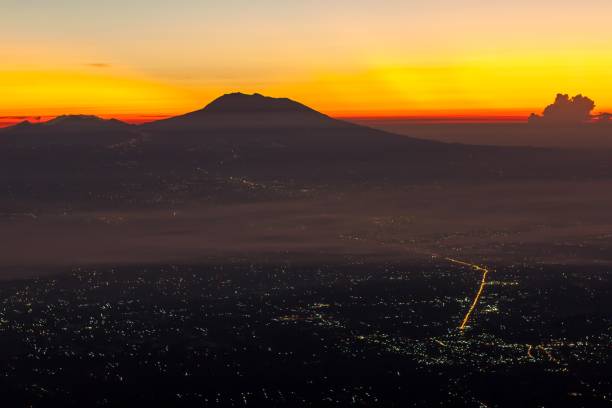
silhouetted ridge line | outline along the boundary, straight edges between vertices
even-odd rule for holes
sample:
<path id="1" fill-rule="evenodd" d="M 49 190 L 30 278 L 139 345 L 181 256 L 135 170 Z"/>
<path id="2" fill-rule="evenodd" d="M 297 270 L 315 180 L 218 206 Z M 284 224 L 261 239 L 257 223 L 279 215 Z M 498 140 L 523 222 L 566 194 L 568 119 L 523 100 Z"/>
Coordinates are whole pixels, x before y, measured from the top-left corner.
<path id="1" fill-rule="evenodd" d="M 46 122 L 39 123 L 41 125 L 50 126 L 59 125 L 63 125 L 67 124 L 72 125 L 111 125 L 130 126 L 126 123 L 115 119 L 104 119 L 97 116 L 91 115 L 62 115 L 57 117 Z"/>
<path id="2" fill-rule="evenodd" d="M 349 155 L 367 157 L 377 152 L 381 154 L 420 147 L 446 148 L 435 142 L 419 140 L 397 135 L 332 118 L 300 103 L 287 98 L 274 98 L 257 94 L 230 93 L 217 98 L 200 110 L 139 126 L 131 125 L 113 119 L 108 120 L 88 115 L 64 115 L 43 123 L 29 124 L 13 127 L 8 136 L 0 138 L 0 143 L 18 146 L 73 145 L 110 146 L 159 145 L 205 148 L 209 151 L 221 152 L 241 150 L 241 154 L 289 154 L 315 154 L 344 156 Z"/>
<path id="3" fill-rule="evenodd" d="M 35 123 L 24 121 L 16 125 L 0 130 L 0 145 L 8 145 L 16 147 L 36 147 L 52 145 L 73 145 L 106 146 L 121 143 L 132 138 L 136 127 L 115 119 L 105 119 L 90 115 L 62 115 L 45 122 Z"/>
<path id="4" fill-rule="evenodd" d="M 20 129 L 37 130 L 41 130 L 49 128 L 61 128 L 90 129 L 97 128 L 101 130 L 106 130 L 116 128 L 126 128 L 134 126 L 116 119 L 104 119 L 100 117 L 92 115 L 61 115 L 44 122 L 36 122 L 36 123 L 25 120 L 14 125 L 3 129 L 3 130 L 8 131 Z"/>
<path id="5" fill-rule="evenodd" d="M 258 93 L 251 95 L 239 93 L 234 93 L 226 94 L 216 99 L 206 106 L 202 111 L 209 113 L 282 113 L 293 112 L 320 113 L 300 103 L 287 98 L 276 98 L 264 96 Z"/>
<path id="6" fill-rule="evenodd" d="M 300 103 L 287 98 L 276 98 L 264 96 L 258 93 L 250 95 L 241 93 L 230 93 L 217 98 L 202 109 L 182 115 L 146 124 L 143 128 L 151 130 L 191 130 L 220 129 L 251 128 L 255 129 L 270 128 L 351 128 L 357 126 L 330 117 Z"/>

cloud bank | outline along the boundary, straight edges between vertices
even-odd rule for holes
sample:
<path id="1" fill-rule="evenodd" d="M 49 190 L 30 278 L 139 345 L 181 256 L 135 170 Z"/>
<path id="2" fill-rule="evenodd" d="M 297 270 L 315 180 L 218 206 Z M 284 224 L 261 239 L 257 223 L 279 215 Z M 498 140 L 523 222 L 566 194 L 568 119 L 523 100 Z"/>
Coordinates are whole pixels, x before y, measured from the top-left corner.
<path id="1" fill-rule="evenodd" d="M 570 98 L 568 94 L 557 94 L 555 102 L 545 108 L 542 115 L 532 113 L 529 119 L 529 123 L 548 124 L 578 124 L 587 122 L 592 118 L 591 113 L 595 107 L 595 102 L 589 98 L 580 94 Z"/>

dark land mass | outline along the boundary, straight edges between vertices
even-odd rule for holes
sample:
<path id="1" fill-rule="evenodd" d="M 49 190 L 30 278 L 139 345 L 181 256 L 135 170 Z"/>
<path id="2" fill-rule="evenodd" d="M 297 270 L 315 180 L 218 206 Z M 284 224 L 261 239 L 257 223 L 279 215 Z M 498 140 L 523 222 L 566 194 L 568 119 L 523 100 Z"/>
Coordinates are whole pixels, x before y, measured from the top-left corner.
<path id="1" fill-rule="evenodd" d="M 197 112 L 140 126 L 85 116 L 65 116 L 44 124 L 23 124 L 0 131 L 0 295 L 1 393 L 8 405 L 25 406 L 372 406 L 606 406 L 610 400 L 610 278 L 612 258 L 612 156 L 605 150 L 480 146 L 425 140 L 332 119 L 292 100 L 230 93 Z M 482 278 L 480 271 L 450 262 L 447 257 L 490 267 L 483 294 L 465 331 L 458 330 Z"/>
<path id="2" fill-rule="evenodd" d="M 612 277 L 608 268 L 495 266 L 477 312 L 464 332 L 457 330 L 480 276 L 469 268 L 453 267 L 442 260 L 364 264 L 359 256 L 341 263 L 295 264 L 148 265 L 114 268 L 77 268 L 70 272 L 41 279 L 0 283 L 1 305 L 0 395 L 7 406 L 193 406 L 216 407 L 376 406 L 389 407 L 420 406 L 512 407 L 609 406 L 612 389 L 609 376 Z"/>
<path id="3" fill-rule="evenodd" d="M 584 150 L 612 150 L 612 122 L 576 124 L 541 125 L 521 122 L 476 123 L 430 122 L 398 118 L 380 119 L 355 118 L 350 120 L 355 123 L 376 128 L 397 134 L 408 135 L 428 140 L 450 143 L 460 143 L 474 145 L 513 146 Z"/>
<path id="4" fill-rule="evenodd" d="M 0 131 L 0 239 L 6 249 L 0 256 L 4 276 L 36 271 L 37 266 L 188 260 L 199 261 L 208 257 L 242 254 L 247 258 L 334 257 L 353 252 L 411 257 L 437 251 L 458 252 L 481 259 L 490 257 L 518 262 L 524 258 L 568 262 L 578 259 L 609 263 L 612 162 L 609 151 L 576 151 L 567 149 L 481 146 L 443 143 L 408 137 L 332 119 L 297 102 L 258 95 L 228 94 L 199 111 L 138 127 L 87 116 L 66 116 L 41 124 L 23 124 Z M 390 241 L 409 243 L 408 247 L 389 249 L 378 244 Z M 521 246 L 536 247 L 539 242 L 541 251 L 520 251 Z"/>

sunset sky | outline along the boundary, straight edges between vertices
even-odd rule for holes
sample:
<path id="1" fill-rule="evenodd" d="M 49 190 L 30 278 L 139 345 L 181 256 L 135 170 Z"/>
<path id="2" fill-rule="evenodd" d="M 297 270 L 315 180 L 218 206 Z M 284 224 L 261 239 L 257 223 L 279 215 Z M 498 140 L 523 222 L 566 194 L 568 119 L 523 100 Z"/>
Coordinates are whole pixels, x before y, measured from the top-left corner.
<path id="1" fill-rule="evenodd" d="M 366 116 L 525 115 L 532 111 L 541 111 L 558 92 L 587 95 L 598 103 L 596 111 L 612 110 L 612 0 L 522 0 L 504 1 L 476 0 L 256 0 L 129 0 L 90 1 L 86 0 L 1 0 L 0 11 L 0 123 L 9 123 L 13 117 L 85 113 L 136 120 L 197 110 L 222 93 L 238 91 L 288 97 L 335 116 Z"/>

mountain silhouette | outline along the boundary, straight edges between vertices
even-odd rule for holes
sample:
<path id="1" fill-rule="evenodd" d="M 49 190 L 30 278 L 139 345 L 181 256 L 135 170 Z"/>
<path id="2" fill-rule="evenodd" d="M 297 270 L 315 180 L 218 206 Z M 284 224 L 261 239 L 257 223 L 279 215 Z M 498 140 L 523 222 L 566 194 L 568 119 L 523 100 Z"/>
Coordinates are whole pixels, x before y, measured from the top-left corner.
<path id="1" fill-rule="evenodd" d="M 268 177 L 311 178 L 323 179 L 336 173 L 375 174 L 397 173 L 396 166 L 408 162 L 424 166 L 432 163 L 431 157 L 444 161 L 453 156 L 463 156 L 466 149 L 473 151 L 477 149 L 401 136 L 335 119 L 290 99 L 268 97 L 258 94 L 231 93 L 219 97 L 200 110 L 182 115 L 138 126 L 129 125 L 119 121 L 79 115 L 62 116 L 47 122 L 38 124 L 23 123 L 0 132 L 0 144 L 15 147 L 50 147 L 57 146 L 84 147 L 77 153 L 83 157 L 87 154 L 93 154 L 86 166 L 101 158 L 98 154 L 83 149 L 92 148 L 109 150 L 103 163 L 113 163 L 116 159 L 115 148 L 119 148 L 123 158 L 133 154 L 138 156 L 131 163 L 146 163 L 150 167 L 176 173 L 180 167 L 189 166 L 185 171 L 195 168 L 207 168 L 209 172 L 244 173 Z"/>
<path id="2" fill-rule="evenodd" d="M 223 128 L 227 129 L 246 128 L 346 128 L 355 126 L 348 123 L 333 119 L 302 104 L 287 98 L 274 98 L 256 94 L 251 95 L 240 93 L 230 93 L 216 99 L 202 109 L 182 115 L 146 124 L 144 128 L 152 130 L 199 130 Z"/>
<path id="3" fill-rule="evenodd" d="M 530 177 L 534 174 L 548 175 L 554 177 L 573 172 L 571 162 L 580 162 L 575 168 L 593 168 L 594 164 L 583 165 L 583 160 L 592 160 L 569 152 L 554 152 L 536 149 L 469 145 L 446 143 L 400 135 L 332 118 L 298 102 L 285 98 L 274 98 L 256 94 L 230 93 L 216 99 L 202 109 L 179 116 L 147 124 L 140 127 L 146 135 L 148 148 L 161 152 L 166 157 L 172 152 L 190 152 L 198 158 L 192 163 L 216 163 L 217 169 L 225 174 L 243 174 L 269 179 L 314 180 L 318 182 L 335 179 L 350 180 L 384 179 L 427 180 L 450 178 L 474 180 L 495 177 Z"/>
<path id="4" fill-rule="evenodd" d="M 252 172 L 271 171 L 270 163 L 281 163 L 299 173 L 314 172 L 312 163 L 333 163 L 337 165 L 345 160 L 371 162 L 380 159 L 383 155 L 397 157 L 414 155 L 423 149 L 442 151 L 463 149 L 445 144 L 396 135 L 332 118 L 291 99 L 267 97 L 259 94 L 248 95 L 240 93 L 222 95 L 200 110 L 176 117 L 147 124 L 142 127 L 151 146 L 163 146 L 166 150 L 180 147 L 198 150 L 214 156 L 214 160 L 220 160 L 227 166 L 235 166 L 242 169 L 248 166 Z M 255 163 L 269 163 L 258 167 Z"/>
<path id="5" fill-rule="evenodd" d="M 15 146 L 34 147 L 48 145 L 76 145 L 105 146 L 123 142 L 131 137 L 135 127 L 115 119 L 103 119 L 97 116 L 85 115 L 62 115 L 46 122 L 36 123 L 24 121 L 14 126 L 0 130 L 0 144 L 7 144 Z"/>
<path id="6" fill-rule="evenodd" d="M 318 112 L 300 103 L 287 98 L 276 98 L 264 96 L 257 93 L 250 95 L 238 92 L 224 95 L 216 99 L 206 106 L 202 111 L 208 113 L 251 113 L 255 112 L 266 113 L 294 113 L 298 112 L 315 114 L 318 116 L 325 116 Z"/>
<path id="7" fill-rule="evenodd" d="M 140 125 L 131 125 L 115 119 L 105 119 L 89 115 L 63 115 L 42 123 L 23 122 L 11 127 L 0 129 L 0 143 L 22 146 L 31 146 L 51 144 L 109 146 L 129 140 L 138 135 L 144 135 L 153 145 L 158 144 L 181 146 L 189 145 L 198 146 L 204 145 L 213 150 L 220 146 L 250 144 L 250 148 L 272 146 L 310 150 L 322 150 L 330 152 L 331 145 L 336 144 L 336 150 L 347 152 L 365 143 L 370 152 L 388 148 L 390 144 L 397 146 L 444 146 L 444 144 L 401 136 L 332 118 L 305 105 L 287 98 L 274 98 L 258 94 L 230 93 L 217 98 L 200 110 L 169 118 Z"/>
<path id="8" fill-rule="evenodd" d="M 68 180 L 78 176 L 80 182 L 90 186 L 89 180 L 115 180 L 115 185 L 141 186 L 143 194 L 154 193 L 156 186 L 171 175 L 177 184 L 188 180 L 197 184 L 204 173 L 216 181 L 239 175 L 289 183 L 342 183 L 367 180 L 378 183 L 382 180 L 425 181 L 448 179 L 472 180 L 523 177 L 576 177 L 581 173 L 600 178 L 608 172 L 607 156 L 600 162 L 587 155 L 538 149 L 467 145 L 440 142 L 399 135 L 335 119 L 290 99 L 233 93 L 220 96 L 201 110 L 138 126 L 92 116 L 74 115 L 62 116 L 47 122 L 34 124 L 26 122 L 0 131 L 0 159 L 5 173 L 25 174 L 46 179 L 46 173 L 38 171 L 44 162 L 46 171 L 55 168 L 58 183 L 66 188 Z"/>
<path id="9" fill-rule="evenodd" d="M 0 131 L 0 144 L 31 147 L 51 145 L 65 145 L 114 146 L 128 141 L 139 140 L 151 146 L 163 145 L 165 149 L 180 148 L 203 148 L 209 151 L 240 157 L 273 155 L 298 156 L 318 154 L 322 157 L 359 156 L 371 156 L 375 154 L 396 154 L 406 149 L 412 150 L 425 146 L 446 149 L 448 145 L 396 135 L 332 118 L 300 103 L 287 98 L 273 98 L 257 94 L 230 93 L 217 98 L 202 109 L 182 115 L 137 126 L 128 124 L 114 119 L 107 120 L 95 116 L 79 115 L 65 115 L 46 122 L 33 124 L 25 122 Z"/>

